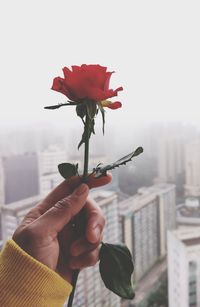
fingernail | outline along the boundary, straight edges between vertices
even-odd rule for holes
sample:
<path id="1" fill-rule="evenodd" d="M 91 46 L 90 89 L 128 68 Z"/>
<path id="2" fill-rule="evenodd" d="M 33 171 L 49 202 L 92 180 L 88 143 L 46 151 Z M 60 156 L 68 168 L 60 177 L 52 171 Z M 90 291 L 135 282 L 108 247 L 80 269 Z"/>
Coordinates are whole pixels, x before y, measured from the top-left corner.
<path id="1" fill-rule="evenodd" d="M 77 188 L 76 189 L 74 192 L 75 192 L 75 195 L 80 196 L 85 193 L 88 189 L 88 186 L 86 184 L 82 184 Z"/>
<path id="2" fill-rule="evenodd" d="M 101 233 L 101 229 L 99 225 L 97 225 L 93 230 L 93 235 L 94 239 L 93 242 L 97 242 L 100 238 Z"/>

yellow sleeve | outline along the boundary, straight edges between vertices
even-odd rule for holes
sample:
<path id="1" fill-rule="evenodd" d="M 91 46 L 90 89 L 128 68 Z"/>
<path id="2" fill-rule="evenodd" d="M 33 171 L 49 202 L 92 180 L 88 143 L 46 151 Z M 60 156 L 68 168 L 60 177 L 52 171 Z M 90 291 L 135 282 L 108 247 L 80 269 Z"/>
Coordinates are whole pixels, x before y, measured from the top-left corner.
<path id="1" fill-rule="evenodd" d="M 58 307 L 62 306 L 72 290 L 72 286 L 55 272 L 32 257 L 20 248 L 13 240 L 8 240 L 0 256 L 0 307 Z"/>

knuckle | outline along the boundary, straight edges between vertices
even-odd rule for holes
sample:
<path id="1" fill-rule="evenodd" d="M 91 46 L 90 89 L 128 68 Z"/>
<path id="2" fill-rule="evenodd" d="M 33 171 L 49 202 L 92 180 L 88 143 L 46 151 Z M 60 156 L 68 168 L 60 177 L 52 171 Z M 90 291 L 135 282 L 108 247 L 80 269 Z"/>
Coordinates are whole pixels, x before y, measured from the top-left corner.
<path id="1" fill-rule="evenodd" d="M 71 198 L 69 197 L 62 199 L 55 204 L 54 207 L 55 208 L 59 210 L 68 209 L 66 208 L 70 209 L 72 208 L 73 202 Z"/>
<path id="2" fill-rule="evenodd" d="M 22 232 L 21 227 L 18 227 L 13 234 L 12 239 L 13 237 L 14 242 L 15 241 L 19 238 L 17 237 L 20 237 Z"/>
<path id="3" fill-rule="evenodd" d="M 27 246 L 31 244 L 37 240 L 40 237 L 38 232 L 36 228 L 31 225 L 28 225 L 28 226 L 21 228 L 17 228 L 12 237 L 15 242 L 20 246 Z"/>
<path id="4" fill-rule="evenodd" d="M 36 228 L 31 226 L 32 225 L 28 225 L 28 226 L 24 228 L 21 232 L 21 236 L 25 238 L 27 240 L 31 240 L 35 239 L 38 235 L 37 229 Z"/>

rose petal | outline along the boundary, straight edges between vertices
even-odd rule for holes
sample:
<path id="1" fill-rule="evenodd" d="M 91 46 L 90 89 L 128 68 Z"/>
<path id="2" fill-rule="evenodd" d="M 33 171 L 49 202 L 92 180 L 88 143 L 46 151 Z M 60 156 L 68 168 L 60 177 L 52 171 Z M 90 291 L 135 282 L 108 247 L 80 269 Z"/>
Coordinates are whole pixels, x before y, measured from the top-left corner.
<path id="1" fill-rule="evenodd" d="M 102 66 L 98 64 L 92 64 L 88 65 L 86 64 L 82 64 L 81 67 L 82 68 L 87 71 L 91 71 L 100 72 L 100 71 L 105 73 L 107 71 L 107 67 Z"/>
<path id="2" fill-rule="evenodd" d="M 117 101 L 108 105 L 107 106 L 108 108 L 113 109 L 117 109 L 122 107 L 122 106 L 121 102 Z"/>
<path id="3" fill-rule="evenodd" d="M 55 77 L 57 78 L 54 78 L 52 87 L 50 88 L 53 90 L 59 92 L 63 94 L 71 100 L 74 101 L 75 97 L 73 96 L 71 92 L 67 87 L 65 83 L 65 80 L 64 79 L 60 77 Z"/>
<path id="4" fill-rule="evenodd" d="M 114 72 L 115 71 L 111 72 L 107 72 L 106 74 L 106 77 L 104 85 L 104 90 L 108 90 L 109 89 L 109 85 L 111 76 Z"/>
<path id="5" fill-rule="evenodd" d="M 72 66 L 72 72 L 77 72 L 82 70 L 81 67 L 76 65 L 72 65 L 71 68 Z"/>
<path id="6" fill-rule="evenodd" d="M 69 68 L 65 67 L 61 70 L 63 70 L 63 72 L 65 79 L 71 77 L 69 76 L 73 73 L 72 72 Z"/>

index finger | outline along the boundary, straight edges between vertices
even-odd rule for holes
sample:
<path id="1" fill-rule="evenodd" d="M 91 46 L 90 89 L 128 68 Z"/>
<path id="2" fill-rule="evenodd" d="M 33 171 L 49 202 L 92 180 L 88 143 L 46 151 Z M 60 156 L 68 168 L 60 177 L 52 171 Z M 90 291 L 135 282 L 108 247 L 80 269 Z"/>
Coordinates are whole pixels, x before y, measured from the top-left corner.
<path id="1" fill-rule="evenodd" d="M 45 198 L 45 199 L 40 202 L 36 208 L 39 209 L 40 213 L 42 214 L 44 213 L 62 199 L 66 197 L 72 193 L 76 187 L 81 184 L 81 177 L 75 176 L 67 180 L 65 180 L 60 184 L 51 192 Z M 87 184 L 91 190 L 91 188 L 93 188 L 102 186 L 107 184 L 111 182 L 112 178 L 112 176 L 110 173 L 105 176 L 103 176 L 99 178 L 95 178 L 95 176 L 93 175 L 89 176 Z"/>

